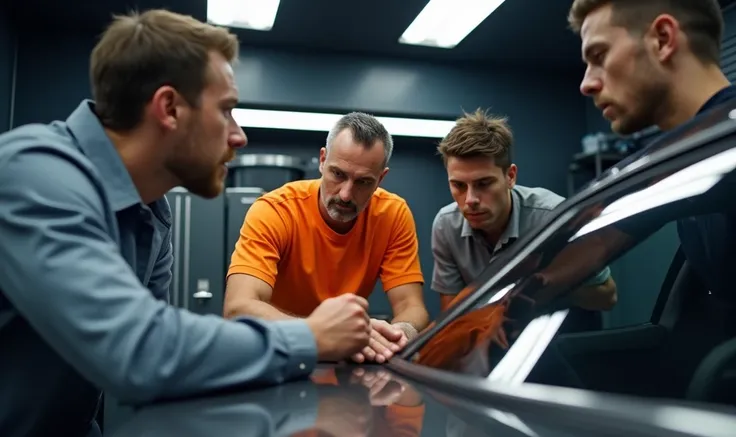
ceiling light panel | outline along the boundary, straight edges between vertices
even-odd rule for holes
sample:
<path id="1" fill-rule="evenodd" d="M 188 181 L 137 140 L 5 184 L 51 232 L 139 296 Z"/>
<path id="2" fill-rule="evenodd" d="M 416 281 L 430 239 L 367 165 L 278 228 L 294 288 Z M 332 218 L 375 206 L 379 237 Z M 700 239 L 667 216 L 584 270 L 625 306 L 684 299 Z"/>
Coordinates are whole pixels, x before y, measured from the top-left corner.
<path id="1" fill-rule="evenodd" d="M 208 22 L 217 25 L 235 28 L 240 28 L 265 31 L 271 30 L 274 24 L 278 10 L 280 0 L 207 0 L 207 12 Z"/>
<path id="2" fill-rule="evenodd" d="M 237 108 L 232 111 L 235 121 L 242 127 L 312 131 L 328 132 L 340 118 L 340 114 L 298 112 Z M 455 125 L 454 121 L 443 120 L 388 117 L 376 117 L 384 126 L 391 135 L 428 138 L 443 138 Z"/>
<path id="3" fill-rule="evenodd" d="M 484 20 L 504 2 L 504 0 L 430 0 L 424 8 L 401 36 L 399 42 L 404 44 L 430 46 L 444 48 L 453 48 L 458 44 Z"/>

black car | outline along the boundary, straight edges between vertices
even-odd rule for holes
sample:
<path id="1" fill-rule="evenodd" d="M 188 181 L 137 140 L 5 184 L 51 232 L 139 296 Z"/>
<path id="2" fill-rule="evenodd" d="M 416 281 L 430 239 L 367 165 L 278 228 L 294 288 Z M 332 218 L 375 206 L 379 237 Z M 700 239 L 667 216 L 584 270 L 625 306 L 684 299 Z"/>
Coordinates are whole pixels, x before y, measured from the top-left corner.
<path id="1" fill-rule="evenodd" d="M 549 220 L 492 261 L 484 273 L 397 357 L 384 366 L 323 365 L 308 379 L 258 391 L 228 394 L 139 408 L 110 435 L 267 436 L 325 435 L 340 436 L 736 436 L 736 338 L 736 297 L 708 289 L 679 249 L 675 222 L 693 216 L 712 216 L 731 221 L 736 205 L 736 103 L 722 105 L 661 138 L 628 165 L 616 167 L 557 208 Z M 603 267 L 610 266 L 619 291 L 618 307 L 606 315 L 606 329 L 569 333 L 560 330 L 571 311 L 568 296 Z"/>

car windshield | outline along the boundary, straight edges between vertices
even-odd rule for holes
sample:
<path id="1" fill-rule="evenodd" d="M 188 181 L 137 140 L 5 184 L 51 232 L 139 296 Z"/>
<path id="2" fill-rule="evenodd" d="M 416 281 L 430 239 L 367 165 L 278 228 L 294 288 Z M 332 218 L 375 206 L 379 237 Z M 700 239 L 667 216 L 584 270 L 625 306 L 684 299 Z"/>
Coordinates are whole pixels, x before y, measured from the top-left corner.
<path id="1" fill-rule="evenodd" d="M 736 139 L 734 124 L 726 111 L 721 119 L 709 119 L 683 133 L 658 155 L 648 156 L 631 165 L 639 170 L 625 169 L 603 188 L 593 185 L 585 197 L 577 196 L 560 207 L 553 218 L 508 254 L 493 261 L 477 281 L 463 291 L 452 307 L 431 326 L 404 357 L 418 364 L 446 371 L 512 383 L 539 382 L 626 392 L 627 389 L 612 388 L 616 378 L 634 380 L 628 371 L 639 371 L 642 360 L 657 362 L 652 356 L 633 358 L 643 337 L 661 335 L 650 329 L 661 311 L 661 290 L 671 288 L 671 265 L 680 257 L 677 227 L 690 217 L 733 215 L 733 196 L 736 191 Z M 590 281 L 608 270 L 617 286 L 618 301 L 610 312 L 587 311 L 575 303 L 577 294 L 598 284 Z M 584 354 L 568 353 L 562 361 L 553 357 L 570 344 L 570 337 L 575 345 L 588 344 Z M 622 340 L 621 347 L 631 359 L 623 364 L 610 354 L 613 342 Z M 606 353 L 591 354 L 589 349 L 604 346 Z M 683 147 L 683 139 L 691 140 L 700 136 Z"/>

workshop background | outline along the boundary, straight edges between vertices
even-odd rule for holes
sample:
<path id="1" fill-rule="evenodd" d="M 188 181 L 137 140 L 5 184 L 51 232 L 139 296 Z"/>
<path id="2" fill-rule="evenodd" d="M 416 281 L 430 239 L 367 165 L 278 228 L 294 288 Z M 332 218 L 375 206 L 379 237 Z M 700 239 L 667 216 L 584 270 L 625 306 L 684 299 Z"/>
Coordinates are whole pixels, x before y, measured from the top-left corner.
<path id="1" fill-rule="evenodd" d="M 641 143 L 657 135 L 650 130 L 627 140 L 610 136 L 608 126 L 590 100 L 578 93 L 583 71 L 578 37 L 567 29 L 566 16 L 571 1 L 507 0 L 453 49 L 400 44 L 399 37 L 426 4 L 426 0 L 376 0 L 369 2 L 330 0 L 281 0 L 273 28 L 268 31 L 237 29 L 242 45 L 241 60 L 235 67 L 242 108 L 339 114 L 357 110 L 384 116 L 452 121 L 462 113 L 480 107 L 508 116 L 516 137 L 515 161 L 519 166 L 519 184 L 544 187 L 567 196 Z M 88 71 L 90 51 L 113 13 L 163 7 L 204 20 L 208 17 L 206 0 L 132 1 L 116 0 L 47 2 L 42 0 L 13 0 L 0 6 L 0 132 L 23 124 L 65 119 L 81 99 L 90 97 Z M 170 199 L 178 217 L 175 303 L 200 312 L 220 312 L 224 274 L 229 258 L 233 236 L 252 197 L 292 179 L 318 177 L 314 163 L 327 132 L 301 130 L 245 127 L 250 141 L 240 168 L 233 169 L 228 193 L 212 201 L 193 200 L 185 193 L 172 193 Z M 437 211 L 451 200 L 445 170 L 435 150 L 439 138 L 395 136 L 395 153 L 383 187 L 404 197 L 414 213 L 419 239 L 427 305 L 433 318 L 439 311 L 439 298 L 428 288 L 433 268 L 430 244 L 431 223 Z M 647 320 L 677 243 L 673 228 L 667 228 L 611 267 L 621 295 L 618 306 L 604 317 L 606 327 L 628 325 Z M 722 62 L 732 81 L 736 73 L 736 12 L 724 1 L 726 24 Z M 378 315 L 391 313 L 384 295 L 376 292 L 371 299 L 371 313 Z"/>

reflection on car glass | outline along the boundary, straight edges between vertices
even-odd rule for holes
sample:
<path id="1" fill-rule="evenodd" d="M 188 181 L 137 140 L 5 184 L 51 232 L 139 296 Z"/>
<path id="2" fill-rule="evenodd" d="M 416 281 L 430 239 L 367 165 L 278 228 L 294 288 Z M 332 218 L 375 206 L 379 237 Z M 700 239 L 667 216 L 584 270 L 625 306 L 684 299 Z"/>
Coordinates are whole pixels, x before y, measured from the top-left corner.
<path id="1" fill-rule="evenodd" d="M 481 295 L 474 294 L 479 284 L 463 291 L 473 302 L 463 314 L 450 321 L 423 345 L 412 358 L 414 362 L 435 368 L 497 380 L 520 382 L 526 379 L 542 355 L 552 360 L 557 352 L 548 346 L 555 337 L 568 314 L 574 292 L 601 269 L 615 261 L 665 225 L 682 218 L 733 209 L 732 201 L 736 178 L 736 149 L 731 148 L 733 141 L 720 143 L 713 148 L 689 153 L 671 162 L 646 170 L 646 176 L 608 189 L 605 195 L 593 197 L 578 207 L 577 211 L 548 237 L 531 249 L 527 255 L 513 259 L 509 272 L 491 284 L 480 284 L 489 290 Z M 510 267 L 495 264 L 482 274 L 482 278 L 492 278 L 499 269 Z M 565 363 L 557 362 L 556 371 L 565 373 Z"/>

